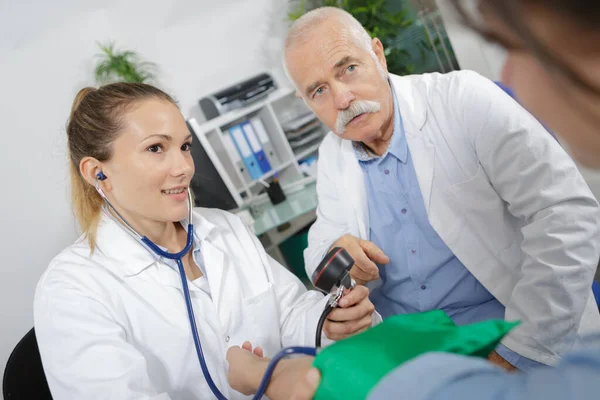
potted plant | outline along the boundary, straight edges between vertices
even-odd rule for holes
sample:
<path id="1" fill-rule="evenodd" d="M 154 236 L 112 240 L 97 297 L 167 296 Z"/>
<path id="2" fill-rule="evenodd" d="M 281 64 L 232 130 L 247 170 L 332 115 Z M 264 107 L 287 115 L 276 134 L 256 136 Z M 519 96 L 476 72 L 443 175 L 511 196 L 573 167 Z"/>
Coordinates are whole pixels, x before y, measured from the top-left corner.
<path id="1" fill-rule="evenodd" d="M 148 83 L 153 81 L 155 77 L 154 71 L 156 67 L 154 63 L 143 61 L 141 57 L 135 52 L 127 50 L 117 50 L 114 42 L 109 42 L 105 44 L 97 43 L 102 52 L 98 56 L 98 61 L 95 71 L 95 76 L 97 83 L 102 84 L 117 82 L 125 82 Z"/>

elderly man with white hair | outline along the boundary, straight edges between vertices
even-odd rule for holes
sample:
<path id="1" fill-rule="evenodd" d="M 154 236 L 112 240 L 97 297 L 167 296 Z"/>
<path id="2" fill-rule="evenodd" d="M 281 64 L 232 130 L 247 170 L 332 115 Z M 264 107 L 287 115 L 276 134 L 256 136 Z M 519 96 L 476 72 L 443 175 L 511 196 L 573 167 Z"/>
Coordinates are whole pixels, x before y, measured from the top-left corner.
<path id="1" fill-rule="evenodd" d="M 459 325 L 491 319 L 519 320 L 522 324 L 507 336 L 489 359 L 508 369 L 528 370 L 540 364 L 554 364 L 583 334 L 600 330 L 600 317 L 590 294 L 593 275 L 599 256 L 599 206 L 570 157 L 536 119 L 490 81 L 471 71 L 401 77 L 388 73 L 383 45 L 377 38 L 372 39 L 356 19 L 338 8 L 320 8 L 306 14 L 291 27 L 285 45 L 285 66 L 299 96 L 332 131 L 320 146 L 317 188 L 319 203 L 316 222 L 309 231 L 309 246 L 304 254 L 309 277 L 328 250 L 335 246 L 346 248 L 357 262 L 350 273 L 359 282 L 372 288 L 371 299 L 382 316 L 442 309 Z"/>

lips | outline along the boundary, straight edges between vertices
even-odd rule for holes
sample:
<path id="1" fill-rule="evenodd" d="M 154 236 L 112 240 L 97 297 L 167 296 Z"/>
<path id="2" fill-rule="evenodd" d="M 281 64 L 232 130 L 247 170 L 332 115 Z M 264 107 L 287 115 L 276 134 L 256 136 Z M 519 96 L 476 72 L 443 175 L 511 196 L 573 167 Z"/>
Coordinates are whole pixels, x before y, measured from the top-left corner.
<path id="1" fill-rule="evenodd" d="M 363 113 L 359 114 L 353 118 L 353 119 L 349 121 L 347 125 L 348 125 L 355 121 L 366 114 L 367 113 Z"/>

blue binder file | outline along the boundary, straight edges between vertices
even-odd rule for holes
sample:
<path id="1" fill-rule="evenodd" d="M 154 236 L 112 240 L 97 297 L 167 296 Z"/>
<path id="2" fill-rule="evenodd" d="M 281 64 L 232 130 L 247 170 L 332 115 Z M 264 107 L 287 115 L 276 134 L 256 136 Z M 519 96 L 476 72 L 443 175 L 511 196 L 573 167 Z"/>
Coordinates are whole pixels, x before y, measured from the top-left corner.
<path id="1" fill-rule="evenodd" d="M 237 125 L 230 128 L 229 131 L 236 147 L 249 173 L 252 180 L 255 180 L 261 177 L 263 173 L 246 139 L 243 131 L 241 125 Z"/>
<path id="2" fill-rule="evenodd" d="M 252 125 L 249 121 L 245 121 L 242 125 L 243 130 L 246 137 L 253 153 L 258 162 L 263 174 L 271 171 L 271 166 L 263 149 L 256 134 Z"/>

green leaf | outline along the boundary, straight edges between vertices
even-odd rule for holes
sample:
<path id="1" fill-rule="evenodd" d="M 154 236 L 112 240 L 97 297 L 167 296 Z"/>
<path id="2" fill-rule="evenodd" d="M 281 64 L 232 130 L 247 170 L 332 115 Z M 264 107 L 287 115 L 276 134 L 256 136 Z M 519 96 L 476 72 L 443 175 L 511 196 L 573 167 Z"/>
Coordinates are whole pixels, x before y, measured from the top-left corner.
<path id="1" fill-rule="evenodd" d="M 356 15 L 369 12 L 369 8 L 368 7 L 360 6 L 362 7 L 357 7 L 350 10 L 349 11 L 352 15 L 356 17 Z"/>
<path id="2" fill-rule="evenodd" d="M 305 2 L 304 0 L 300 0 L 298 5 L 296 6 L 295 10 L 288 13 L 288 18 L 292 21 L 294 21 L 300 18 L 306 11 Z"/>
<path id="3" fill-rule="evenodd" d="M 97 55 L 99 59 L 95 69 L 95 76 L 98 83 L 103 84 L 122 81 L 125 82 L 148 82 L 154 79 L 153 71 L 156 65 L 147 61 L 143 61 L 138 54 L 129 50 L 117 51 L 114 42 L 108 42 L 104 44 L 98 43 L 101 53 Z"/>

